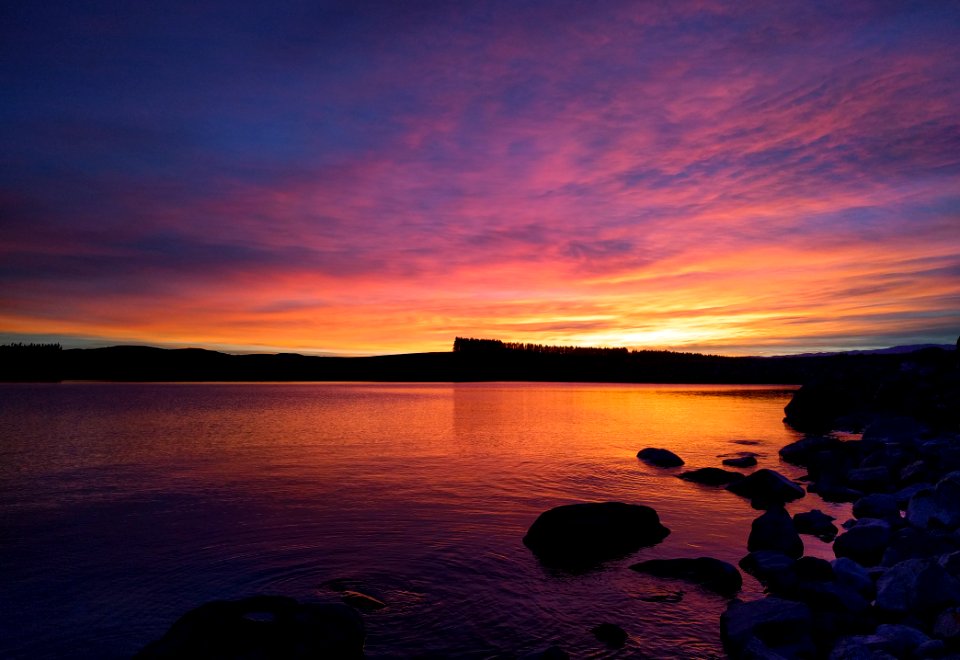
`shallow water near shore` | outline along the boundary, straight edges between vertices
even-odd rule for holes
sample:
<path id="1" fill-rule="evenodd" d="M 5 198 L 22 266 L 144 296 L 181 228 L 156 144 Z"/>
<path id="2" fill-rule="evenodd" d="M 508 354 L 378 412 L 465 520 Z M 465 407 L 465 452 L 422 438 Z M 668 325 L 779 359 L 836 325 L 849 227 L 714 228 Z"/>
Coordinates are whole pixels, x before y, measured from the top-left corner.
<path id="1" fill-rule="evenodd" d="M 780 422 L 793 387 L 523 383 L 435 384 L 331 383 L 262 384 L 139 384 L 69 383 L 54 385 L 0 385 L 0 656 L 14 658 L 73 657 L 126 658 L 162 634 L 181 614 L 207 601 L 263 593 L 334 602 L 340 597 L 331 585 L 375 595 L 388 607 L 365 615 L 368 658 L 512 657 L 558 645 L 575 657 L 721 658 L 718 620 L 727 600 L 688 584 L 639 575 L 626 567 L 642 559 L 708 555 L 735 563 L 745 554 L 750 523 L 758 514 L 745 500 L 723 490 L 685 482 L 675 477 L 682 469 L 721 465 L 722 456 L 756 451 L 759 464 L 798 478 L 803 471 L 780 462 L 776 450 L 801 436 Z M 653 506 L 672 533 L 661 543 L 583 574 L 569 575 L 542 567 L 520 540 L 539 512 L 562 503 L 617 500 Z M 667 447 L 686 459 L 686 468 L 661 470 L 637 461 L 636 452 L 645 446 Z M 617 623 L 631 636 L 624 650 L 608 650 L 593 638 L 589 629 L 602 622 Z M 827 504 L 810 494 L 788 507 L 792 513 L 818 507 L 844 521 L 850 506 Z M 830 547 L 804 535 L 807 554 L 832 558 Z M 759 597 L 760 585 L 746 575 L 743 598 Z"/>

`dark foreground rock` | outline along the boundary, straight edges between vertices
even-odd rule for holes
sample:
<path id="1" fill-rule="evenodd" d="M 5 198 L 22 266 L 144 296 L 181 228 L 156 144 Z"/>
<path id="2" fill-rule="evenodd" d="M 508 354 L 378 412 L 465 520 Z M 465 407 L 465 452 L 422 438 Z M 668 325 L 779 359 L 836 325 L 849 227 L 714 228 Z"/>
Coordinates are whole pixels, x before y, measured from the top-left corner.
<path id="1" fill-rule="evenodd" d="M 770 509 L 753 521 L 747 547 L 750 552 L 763 550 L 777 552 L 796 559 L 802 556 L 804 548 L 803 543 L 795 529 L 791 516 L 781 507 Z"/>
<path id="2" fill-rule="evenodd" d="M 659 467 L 675 467 L 683 465 L 684 461 L 676 454 L 669 450 L 661 448 L 645 448 L 638 452 L 637 457 L 641 460 L 651 465 Z"/>
<path id="3" fill-rule="evenodd" d="M 756 456 L 749 455 L 723 459 L 722 464 L 732 467 L 745 468 L 757 465 L 757 461 Z"/>
<path id="4" fill-rule="evenodd" d="M 627 634 L 620 626 L 610 623 L 602 623 L 592 629 L 592 632 L 598 640 L 610 648 L 621 648 L 625 645 L 628 638 Z"/>
<path id="5" fill-rule="evenodd" d="M 680 579 L 698 584 L 704 588 L 723 595 L 731 595 L 739 591 L 742 585 L 742 577 L 737 568 L 726 562 L 711 557 L 701 557 L 697 558 L 685 558 L 650 560 L 634 564 L 630 568 L 635 571 L 659 577 Z"/>
<path id="6" fill-rule="evenodd" d="M 726 489 L 738 495 L 749 498 L 757 508 L 767 508 L 771 506 L 778 506 L 806 496 L 803 488 L 776 471 L 768 469 L 760 469 L 738 481 L 731 483 Z"/>
<path id="7" fill-rule="evenodd" d="M 731 657 L 745 657 L 744 652 L 749 645 L 759 642 L 765 647 L 785 657 L 797 657 L 798 651 L 811 649 L 810 631 L 812 623 L 812 612 L 806 604 L 774 597 L 768 597 L 760 600 L 748 602 L 732 601 L 721 616 L 720 624 L 722 641 L 725 649 Z"/>
<path id="8" fill-rule="evenodd" d="M 712 467 L 706 467 L 693 470 L 687 471 L 677 475 L 680 479 L 704 485 L 719 486 L 730 484 L 741 480 L 745 478 L 741 473 Z"/>
<path id="9" fill-rule="evenodd" d="M 618 502 L 584 503 L 561 506 L 541 513 L 522 540 L 544 563 L 570 569 L 583 569 L 612 558 L 629 554 L 643 547 L 657 544 L 670 534 L 670 530 L 662 525 L 655 510 L 649 507 Z"/>
<path id="10" fill-rule="evenodd" d="M 817 509 L 810 510 L 812 511 L 798 513 L 793 516 L 794 527 L 798 533 L 813 535 L 825 541 L 830 541 L 834 539 L 839 531 L 837 527 L 833 522 L 835 518 Z"/>
<path id="11" fill-rule="evenodd" d="M 262 658 L 290 659 L 325 658 L 362 658 L 365 633 L 362 619 L 356 611 L 344 604 L 302 604 L 291 598 L 276 596 L 257 596 L 236 601 L 215 601 L 201 606 L 180 617 L 162 638 L 150 644 L 134 657 L 142 660 L 171 659 L 201 659 L 214 658 L 224 660 Z"/>

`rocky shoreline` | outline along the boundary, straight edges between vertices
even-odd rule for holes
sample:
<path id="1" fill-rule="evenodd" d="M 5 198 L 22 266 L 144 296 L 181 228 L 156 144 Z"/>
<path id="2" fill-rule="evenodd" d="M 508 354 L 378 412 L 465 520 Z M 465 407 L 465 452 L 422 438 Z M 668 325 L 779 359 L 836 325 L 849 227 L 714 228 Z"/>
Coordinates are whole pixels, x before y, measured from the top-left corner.
<path id="1" fill-rule="evenodd" d="M 730 600 L 719 622 L 724 649 L 731 658 L 758 660 L 825 658 L 837 660 L 960 658 L 960 366 L 956 352 L 930 349 L 908 356 L 886 372 L 840 373 L 800 388 L 785 409 L 785 422 L 806 435 L 779 450 L 781 460 L 808 470 L 798 484 L 772 469 L 762 468 L 747 474 L 714 466 L 686 471 L 676 476 L 745 497 L 757 511 L 739 568 L 711 557 L 685 557 L 642 561 L 629 568 L 657 578 L 687 581 Z M 164 637 L 146 647 L 137 658 L 206 657 L 363 657 L 364 620 L 355 611 L 382 602 L 352 591 L 343 605 L 302 604 L 281 597 L 257 597 L 241 601 L 210 603 L 182 616 Z M 583 571 L 662 541 L 670 533 L 651 507 L 615 502 L 569 504 L 546 511 L 533 523 L 523 541 L 543 564 L 573 572 Z M 814 492 L 827 502 L 853 502 L 853 518 L 837 525 L 832 517 L 816 509 L 790 516 L 785 505 L 806 495 Z M 659 470 L 683 466 L 683 458 L 665 448 L 644 448 L 637 458 Z M 623 647 L 627 633 L 610 621 L 592 630 L 598 640 L 612 649 Z M 804 555 L 803 534 L 833 543 L 834 561 Z M 742 586 L 742 571 L 756 578 L 765 588 L 765 597 L 747 602 L 736 598 Z M 757 463 L 749 451 L 721 463 L 726 467 L 751 468 Z M 529 658 L 567 658 L 565 651 L 552 647 Z"/>

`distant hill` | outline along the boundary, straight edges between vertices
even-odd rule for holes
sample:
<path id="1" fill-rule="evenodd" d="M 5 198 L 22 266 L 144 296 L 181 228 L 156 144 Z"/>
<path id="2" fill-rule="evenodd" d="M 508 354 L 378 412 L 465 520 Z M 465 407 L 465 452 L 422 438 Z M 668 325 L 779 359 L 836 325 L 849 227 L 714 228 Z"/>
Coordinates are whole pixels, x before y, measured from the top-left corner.
<path id="1" fill-rule="evenodd" d="M 305 356 L 291 353 L 234 355 L 203 349 L 164 349 L 146 346 L 126 346 L 64 350 L 58 345 L 22 345 L 0 346 L 0 381 L 104 380 L 109 381 L 397 381 L 424 382 L 515 381 L 677 383 L 798 384 L 838 370 L 885 371 L 898 368 L 905 359 L 935 361 L 954 360 L 952 347 L 927 347 L 911 353 L 884 351 L 773 357 L 730 357 L 679 352 L 554 346 L 508 343 L 497 340 L 457 338 L 452 351 L 367 357 L 337 357 Z"/>
<path id="2" fill-rule="evenodd" d="M 931 344 L 903 345 L 885 348 L 860 350 L 852 350 L 832 352 L 822 352 L 797 354 L 783 357 L 811 357 L 842 354 L 845 355 L 888 355 L 892 354 L 899 355 L 911 353 L 927 349 L 938 349 L 948 351 L 953 351 L 956 347 L 950 344 Z"/>

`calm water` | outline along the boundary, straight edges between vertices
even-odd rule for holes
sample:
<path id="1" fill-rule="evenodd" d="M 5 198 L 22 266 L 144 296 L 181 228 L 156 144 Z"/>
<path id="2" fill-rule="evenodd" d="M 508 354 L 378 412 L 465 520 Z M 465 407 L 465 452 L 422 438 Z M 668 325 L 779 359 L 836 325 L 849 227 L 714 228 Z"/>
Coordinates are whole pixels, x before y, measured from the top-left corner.
<path id="1" fill-rule="evenodd" d="M 760 465 L 800 474 L 778 460 L 777 448 L 799 437 L 780 422 L 789 393 L 785 388 L 566 384 L 72 384 L 0 386 L 0 657 L 126 657 L 162 634 L 180 614 L 208 600 L 266 593 L 326 601 L 339 598 L 325 583 L 335 579 L 385 600 L 389 607 L 366 616 L 368 657 L 510 657 L 558 644 L 576 657 L 720 657 L 718 618 L 726 601 L 689 585 L 642 576 L 625 567 L 642 558 L 710 555 L 736 563 L 744 555 L 750 521 L 758 514 L 745 501 L 724 491 L 690 484 L 637 461 L 636 452 L 644 446 L 668 446 L 686 459 L 688 467 L 719 466 L 721 455 L 747 450 L 760 452 Z M 661 544 L 581 576 L 554 573 L 542 567 L 520 541 L 540 511 L 568 502 L 613 499 L 653 506 L 673 533 Z M 609 652 L 593 639 L 589 628 L 604 621 L 619 623 L 632 637 L 625 650 Z M 807 495 L 792 511 L 820 507 L 843 519 L 848 510 Z M 832 557 L 828 548 L 804 536 L 808 554 Z M 680 603 L 644 601 L 676 590 L 685 592 Z M 747 577 L 744 596 L 757 597 L 760 586 Z"/>

